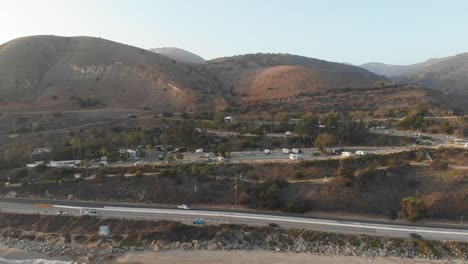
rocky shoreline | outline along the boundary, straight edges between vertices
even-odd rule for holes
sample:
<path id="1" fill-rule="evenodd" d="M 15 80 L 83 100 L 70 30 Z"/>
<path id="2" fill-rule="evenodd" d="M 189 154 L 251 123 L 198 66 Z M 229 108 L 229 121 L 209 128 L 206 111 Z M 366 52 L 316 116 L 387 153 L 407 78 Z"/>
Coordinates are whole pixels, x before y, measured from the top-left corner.
<path id="1" fill-rule="evenodd" d="M 12 248 L 17 248 L 37 253 L 50 258 L 60 257 L 68 260 L 91 263 L 103 263 L 132 252 L 159 252 L 175 250 L 192 251 L 203 250 L 214 251 L 262 251 L 282 253 L 307 253 L 312 255 L 378 257 L 438 259 L 449 259 L 468 260 L 468 243 L 429 241 L 421 239 L 406 239 L 347 235 L 317 232 L 306 230 L 286 230 L 278 228 L 241 226 L 237 225 L 205 226 L 200 227 L 165 221 L 159 222 L 112 219 L 113 230 L 111 235 L 106 237 L 97 236 L 97 228 L 105 222 L 109 224 L 109 219 L 105 220 L 97 218 L 86 218 L 46 216 L 36 216 L 37 219 L 24 220 L 21 216 L 3 215 L 0 225 L 0 244 Z"/>
<path id="2" fill-rule="evenodd" d="M 434 252 L 426 254 L 422 254 L 417 247 L 399 247 L 391 240 L 384 243 L 377 240 L 374 241 L 372 246 L 366 243 L 358 245 L 347 242 L 342 242 L 334 243 L 326 240 L 312 243 L 302 239 L 295 240 L 291 240 L 290 237 L 279 234 L 273 234 L 268 236 L 264 243 L 260 243 L 248 244 L 244 241 L 233 239 L 217 239 L 206 241 L 202 241 L 194 240 L 190 242 L 186 242 L 176 241 L 172 242 L 161 240 L 152 241 L 148 246 L 112 246 L 107 249 L 100 248 L 96 249 L 85 247 L 78 247 L 65 244 L 53 244 L 18 238 L 12 238 L 0 237 L 0 244 L 11 248 L 15 248 L 32 252 L 38 253 L 46 257 L 53 258 L 59 257 L 67 260 L 80 262 L 84 261 L 88 263 L 100 263 L 111 260 L 129 253 L 151 251 L 155 252 L 177 250 L 187 250 L 194 251 L 198 250 L 253 251 L 268 251 L 280 253 L 306 253 L 314 255 L 339 256 L 357 256 L 374 258 L 377 257 L 416 258 L 437 259 L 455 259 L 468 260 L 468 252 L 461 250 L 454 250 L 454 254 L 437 254 Z"/>

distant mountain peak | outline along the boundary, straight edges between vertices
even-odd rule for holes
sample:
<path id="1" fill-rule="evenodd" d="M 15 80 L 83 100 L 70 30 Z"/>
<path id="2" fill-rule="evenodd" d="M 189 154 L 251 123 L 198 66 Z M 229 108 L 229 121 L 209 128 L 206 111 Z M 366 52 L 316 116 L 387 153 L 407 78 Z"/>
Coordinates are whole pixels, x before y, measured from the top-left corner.
<path id="1" fill-rule="evenodd" d="M 186 50 L 174 47 L 163 47 L 161 48 L 154 48 L 149 50 L 151 51 L 160 54 L 180 62 L 185 63 L 197 64 L 204 63 L 205 61 L 202 57 Z"/>

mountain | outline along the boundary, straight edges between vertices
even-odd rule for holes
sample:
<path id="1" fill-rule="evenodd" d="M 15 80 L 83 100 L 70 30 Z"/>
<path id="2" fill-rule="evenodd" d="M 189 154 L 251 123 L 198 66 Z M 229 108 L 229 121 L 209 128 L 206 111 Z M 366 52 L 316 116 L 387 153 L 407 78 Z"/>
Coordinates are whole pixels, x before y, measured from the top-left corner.
<path id="1" fill-rule="evenodd" d="M 207 62 L 207 66 L 211 71 L 216 73 L 219 78 L 223 83 L 224 88 L 229 91 L 233 91 L 241 96 L 243 101 L 266 100 L 293 97 L 299 96 L 304 93 L 323 93 L 329 90 L 333 90 L 345 88 L 353 88 L 355 89 L 373 87 L 377 86 L 380 82 L 391 82 L 386 78 L 354 66 L 294 55 L 284 54 L 260 54 L 250 54 L 231 57 L 219 58 Z"/>
<path id="2" fill-rule="evenodd" d="M 265 54 L 259 53 L 214 59 L 206 62 L 203 66 L 215 74 L 222 84 L 220 89 L 224 91 L 226 100 L 235 105 L 242 106 L 253 111 L 279 109 L 286 111 L 312 111 L 321 112 L 334 110 L 347 111 L 372 111 L 378 109 L 405 109 L 421 104 L 441 105 L 447 102 L 442 95 L 419 86 L 406 85 L 402 86 L 393 84 L 388 78 L 370 72 L 364 69 L 350 65 L 325 61 L 301 56 L 285 54 Z"/>
<path id="3" fill-rule="evenodd" d="M 172 60 L 164 56 L 142 49 L 98 38 L 81 37 L 32 36 L 13 40 L 0 46 L 0 108 L 36 109 L 66 109 L 80 107 L 98 107 L 147 108 L 159 111 L 166 111 L 206 107 L 210 109 L 225 105 L 221 97 L 215 94 L 217 85 L 207 73 L 197 71 L 197 69 Z"/>
<path id="4" fill-rule="evenodd" d="M 389 78 L 397 77 L 402 75 L 417 71 L 418 70 L 449 59 L 453 57 L 447 57 L 443 58 L 432 58 L 424 62 L 410 65 L 395 65 L 387 64 L 376 62 L 372 62 L 360 65 L 360 67 L 370 71 L 379 75 L 385 76 Z"/>
<path id="5" fill-rule="evenodd" d="M 386 76 L 392 79 L 393 81 L 403 83 L 411 83 L 421 85 L 444 93 L 453 97 L 460 97 L 459 99 L 463 100 L 466 108 L 468 105 L 468 99 L 466 99 L 468 95 L 468 53 L 460 54 L 459 55 L 436 59 L 431 59 L 421 63 L 406 66 L 390 65 L 379 63 L 368 63 L 360 66 L 375 73 Z"/>
<path id="6" fill-rule="evenodd" d="M 446 59 L 411 72 L 405 73 L 396 77 L 395 80 L 402 82 L 413 83 L 417 83 L 430 88 L 452 95 L 464 97 L 464 99 L 468 106 L 468 53 L 464 53 Z"/>
<path id="7" fill-rule="evenodd" d="M 158 48 L 150 49 L 150 51 L 163 55 L 180 62 L 185 63 L 193 64 L 204 63 L 205 61 L 202 57 L 188 51 L 181 49 L 173 47 L 165 47 L 161 48 Z"/>
<path id="8" fill-rule="evenodd" d="M 231 107 L 240 107 L 252 112 L 282 108 L 287 111 L 305 111 L 355 110 L 370 111 L 382 108 L 408 108 L 421 103 L 439 104 L 446 102 L 442 95 L 417 86 L 406 86 L 396 85 L 389 79 L 355 66 L 331 62 L 289 54 L 250 54 L 220 58 L 196 64 L 177 61 L 166 56 L 139 48 L 98 38 L 79 37 L 34 36 L 12 40 L 0 46 L 0 111 L 50 111 L 75 110 L 95 108 L 102 109 L 148 109 L 156 112 L 209 111 Z"/>

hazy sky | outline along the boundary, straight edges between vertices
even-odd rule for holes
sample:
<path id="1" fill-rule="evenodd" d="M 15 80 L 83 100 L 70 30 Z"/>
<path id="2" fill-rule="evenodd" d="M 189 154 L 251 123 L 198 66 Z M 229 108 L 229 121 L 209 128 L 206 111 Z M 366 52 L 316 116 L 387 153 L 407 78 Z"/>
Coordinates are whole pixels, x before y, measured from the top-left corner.
<path id="1" fill-rule="evenodd" d="M 144 48 L 171 46 L 187 49 L 208 59 L 216 57 L 259 52 L 276 52 L 296 54 L 333 61 L 358 64 L 371 61 L 378 61 L 395 64 L 410 64 L 432 57 L 441 57 L 468 51 L 468 1 L 458 0 L 295 0 L 88 0 L 0 0 L 0 43 L 22 36 L 44 34 L 71 36 L 83 35 L 100 37 Z"/>

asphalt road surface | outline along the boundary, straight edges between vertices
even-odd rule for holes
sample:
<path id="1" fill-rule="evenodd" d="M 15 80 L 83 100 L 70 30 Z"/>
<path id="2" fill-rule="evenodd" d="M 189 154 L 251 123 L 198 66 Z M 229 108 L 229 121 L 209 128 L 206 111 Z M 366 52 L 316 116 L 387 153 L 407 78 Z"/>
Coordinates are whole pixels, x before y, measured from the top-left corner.
<path id="1" fill-rule="evenodd" d="M 61 209 L 71 215 L 80 215 L 80 208 L 94 208 L 98 210 L 98 217 L 109 218 L 143 219 L 148 220 L 166 220 L 179 221 L 183 223 L 190 224 L 197 218 L 203 218 L 207 225 L 230 224 L 243 224 L 255 226 L 265 226 L 271 223 L 276 223 L 282 228 L 291 228 L 306 229 L 325 232 L 331 232 L 347 234 L 361 234 L 377 236 L 398 237 L 408 238 L 410 233 L 416 233 L 423 236 L 425 239 L 438 240 L 461 241 L 468 242 L 468 229 L 466 226 L 454 227 L 438 227 L 395 224 L 367 222 L 362 222 L 347 220 L 321 219 L 296 216 L 266 214 L 262 213 L 251 213 L 228 211 L 194 210 L 188 210 L 132 207 L 124 204 L 120 206 L 118 204 L 106 205 L 106 203 L 82 202 L 78 202 L 73 205 L 67 202 L 53 201 L 49 201 L 52 207 L 40 207 L 33 203 L 33 200 L 27 200 L 15 199 L 10 201 L 7 199 L 0 199 L 0 210 L 3 212 L 8 212 L 28 214 L 36 213 L 45 214 L 57 214 Z"/>

